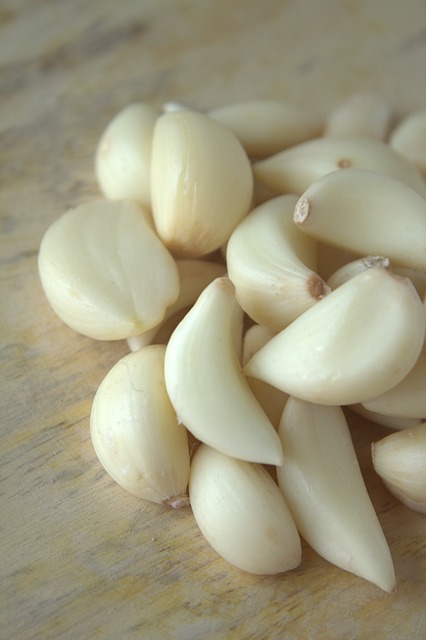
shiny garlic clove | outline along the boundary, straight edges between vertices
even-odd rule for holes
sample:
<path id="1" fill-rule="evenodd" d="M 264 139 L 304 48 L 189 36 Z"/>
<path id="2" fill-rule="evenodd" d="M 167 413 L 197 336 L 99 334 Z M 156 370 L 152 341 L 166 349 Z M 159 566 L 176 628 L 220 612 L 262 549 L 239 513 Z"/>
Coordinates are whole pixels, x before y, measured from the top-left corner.
<path id="1" fill-rule="evenodd" d="M 422 348 L 425 329 L 425 316 L 421 301 L 412 283 L 380 268 L 371 268 L 352 278 L 304 313 L 256 353 L 243 370 L 246 375 L 261 379 L 292 395 L 308 401 L 323 404 L 345 405 L 366 401 L 388 390 L 400 382 L 415 364 Z"/>
<path id="2" fill-rule="evenodd" d="M 151 191 L 154 222 L 160 237 L 168 248 L 179 257 L 199 257 L 214 251 L 225 244 L 234 228 L 247 213 L 251 204 L 253 188 L 253 178 L 250 163 L 242 146 L 233 133 L 204 114 L 193 111 L 178 111 L 162 115 L 157 121 L 154 131 L 151 172 Z"/>
<path id="3" fill-rule="evenodd" d="M 313 138 L 321 134 L 323 126 L 323 121 L 310 110 L 285 102 L 264 99 L 243 101 L 221 106 L 211 109 L 208 113 L 212 118 L 228 128 L 235 134 L 242 144 L 251 158 L 262 158 L 278 152 L 283 149 Z"/>
<path id="4" fill-rule="evenodd" d="M 359 93 L 351 96 L 332 110 L 325 124 L 324 136 L 331 136 L 354 135 L 365 136 L 381 140 L 385 140 L 391 123 L 392 111 L 389 104 L 381 97 L 375 94 Z"/>
<path id="5" fill-rule="evenodd" d="M 394 129 L 391 133 L 389 140 L 390 147 L 394 149 L 414 164 L 426 177 L 426 110 L 422 110 L 411 114 L 404 118 Z"/>
<path id="6" fill-rule="evenodd" d="M 399 418 L 385 415 L 380 413 L 367 410 L 362 404 L 349 405 L 351 410 L 362 417 L 376 424 L 395 430 L 399 430 L 411 428 L 419 425 L 422 421 L 421 419 L 417 419 L 402 417 Z"/>
<path id="7" fill-rule="evenodd" d="M 166 383 L 169 396 L 180 420 L 196 438 L 226 454 L 245 460 L 269 464 L 280 464 L 282 457 L 281 445 L 275 430 L 253 394 L 240 368 L 234 336 L 234 316 L 240 309 L 235 298 L 234 287 L 228 278 L 218 278 L 208 285 L 195 304 L 172 334 L 166 349 L 165 370 Z"/>
<path id="8" fill-rule="evenodd" d="M 316 266 L 316 244 L 301 233 L 293 223 L 293 212 L 297 200 L 296 196 L 288 195 L 276 198 L 256 208 L 235 229 L 227 245 L 227 263 L 229 277 L 235 286 L 237 300 L 244 310 L 255 322 L 278 330 L 282 329 L 304 311 L 312 306 L 329 293 L 329 289 L 323 280 L 308 265 Z"/>
<path id="9" fill-rule="evenodd" d="M 268 473 L 262 466 L 227 456 L 205 445 L 201 445 L 195 454 L 191 466 L 189 492 L 192 510 L 196 521 L 203 535 L 216 552 L 231 564 L 242 570 L 255 574 L 265 575 L 285 572 L 297 567 L 301 561 L 301 543 L 295 524 L 282 494 Z"/>
<path id="10" fill-rule="evenodd" d="M 335 171 L 324 176 L 312 184 L 300 198 L 295 208 L 294 219 L 299 228 L 315 239 L 366 255 L 384 255 L 397 264 L 415 269 L 426 270 L 426 200 L 413 189 L 397 179 L 364 169 L 348 169 L 344 171 Z"/>
<path id="11" fill-rule="evenodd" d="M 143 103 L 135 103 L 129 105 L 117 114 L 108 125 L 100 138 L 95 157 L 95 172 L 100 188 L 106 197 L 114 200 L 119 199 L 132 199 L 140 202 L 149 208 L 151 207 L 150 190 L 150 173 L 152 138 L 155 123 L 159 113 L 152 107 Z"/>
<path id="12" fill-rule="evenodd" d="M 411 163 L 383 142 L 359 136 L 340 136 L 338 137 L 323 137 L 300 144 L 264 160 L 254 163 L 253 168 L 255 179 L 280 193 L 292 193 L 300 195 L 309 188 L 311 184 L 328 174 L 339 170 L 358 169 L 370 170 L 393 177 L 410 186 L 424 196 L 426 195 L 426 184 L 420 171 Z"/>
<path id="13" fill-rule="evenodd" d="M 176 415 L 166 392 L 164 378 L 165 345 L 152 345 L 124 357 L 110 370 L 97 390 L 92 407 L 90 423 L 92 443 L 101 463 L 110 476 L 121 486 L 132 494 L 149 501 L 177 507 L 188 505 L 187 488 L 189 477 L 189 449 L 186 429 L 177 423 Z"/>
<path id="14" fill-rule="evenodd" d="M 124 339 L 150 329 L 161 321 L 168 306 L 174 303 L 179 294 L 179 278 L 175 261 L 154 232 L 150 214 L 134 201 L 111 201 L 105 200 L 86 203 L 62 215 L 46 232 L 41 242 L 38 264 L 41 281 L 46 295 L 53 309 L 62 320 L 76 331 L 92 338 L 104 340 Z"/>
<path id="15" fill-rule="evenodd" d="M 284 463 L 277 471 L 278 483 L 286 499 L 301 535 L 314 550 L 330 562 L 373 583 L 385 591 L 392 592 L 395 588 L 395 577 L 392 559 L 386 539 L 364 483 L 343 411 L 340 407 L 316 405 L 290 397 L 284 410 L 279 430 L 284 453 Z"/>
<path id="16" fill-rule="evenodd" d="M 162 321 L 152 329 L 139 335 L 128 338 L 127 341 L 130 349 L 134 351 L 151 343 L 154 339 L 161 326 L 174 315 L 188 307 L 192 306 L 206 286 L 216 278 L 226 275 L 226 267 L 218 263 L 212 262 L 206 260 L 184 259 L 177 259 L 176 264 L 179 274 L 180 288 L 178 297 L 174 304 L 168 307 L 165 315 Z"/>
<path id="17" fill-rule="evenodd" d="M 390 263 L 389 259 L 383 256 L 368 256 L 346 263 L 330 276 L 327 281 L 327 285 L 333 290 L 340 286 L 359 273 L 373 267 L 380 267 L 386 269 L 390 269 Z"/>
<path id="18" fill-rule="evenodd" d="M 419 426 L 392 434 L 372 445 L 372 456 L 374 468 L 392 494 L 409 508 L 426 514 L 426 423 L 424 422 Z"/>

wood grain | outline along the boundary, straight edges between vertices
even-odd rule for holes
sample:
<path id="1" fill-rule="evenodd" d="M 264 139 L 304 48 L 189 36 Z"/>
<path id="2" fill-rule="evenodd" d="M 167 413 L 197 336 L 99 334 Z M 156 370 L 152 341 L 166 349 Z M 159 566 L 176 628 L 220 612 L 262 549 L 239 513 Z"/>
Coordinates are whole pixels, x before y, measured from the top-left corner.
<path id="1" fill-rule="evenodd" d="M 96 459 L 89 438 L 88 423 L 93 395 L 106 372 L 127 350 L 123 343 L 98 343 L 73 333 L 54 316 L 43 295 L 37 274 L 37 251 L 47 225 L 68 208 L 99 195 L 93 172 L 94 148 L 105 125 L 116 112 L 132 100 L 143 99 L 157 106 L 173 98 L 205 109 L 232 100 L 253 97 L 288 98 L 296 104 L 310 104 L 324 114 L 340 100 L 356 91 L 377 90 L 390 102 L 396 117 L 425 105 L 426 17 L 423 0 L 407 0 L 403 3 L 326 0 L 206 1 L 184 0 L 104 1 L 2 0 L 0 11 L 0 79 L 1 351 L 1 494 L 0 637 L 24 640 L 145 638 L 151 640 L 231 639 L 302 639 L 425 638 L 426 630 L 424 591 L 426 580 L 426 518 L 396 503 L 370 468 L 370 442 L 384 436 L 387 430 L 352 416 L 350 422 L 365 478 L 395 559 L 398 591 L 390 595 L 326 563 L 305 545 L 301 567 L 285 576 L 260 578 L 237 571 L 222 561 L 201 537 L 189 510 L 174 512 L 136 500 L 108 479 Z"/>

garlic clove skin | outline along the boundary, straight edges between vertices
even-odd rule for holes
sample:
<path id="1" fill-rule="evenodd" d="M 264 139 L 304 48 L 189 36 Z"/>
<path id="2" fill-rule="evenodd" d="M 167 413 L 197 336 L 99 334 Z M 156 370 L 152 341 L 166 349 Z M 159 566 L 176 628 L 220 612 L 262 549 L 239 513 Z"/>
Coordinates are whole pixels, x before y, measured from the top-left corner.
<path id="1" fill-rule="evenodd" d="M 282 573 L 296 568 L 301 563 L 301 542 L 293 519 L 281 492 L 266 470 L 260 465 L 236 459 L 225 455 L 203 443 L 195 453 L 191 465 L 189 492 L 192 510 L 196 521 L 203 535 L 216 552 L 232 565 L 244 571 L 260 575 L 268 575 Z"/>
<path id="2" fill-rule="evenodd" d="M 150 209 L 151 204 L 150 191 L 150 175 L 151 153 L 153 132 L 156 120 L 159 114 L 153 107 L 144 103 L 134 103 L 127 106 L 112 119 L 102 134 L 97 147 L 95 157 L 95 172 L 98 183 L 104 195 L 110 199 L 134 199 Z"/>
<path id="3" fill-rule="evenodd" d="M 390 492 L 399 500 L 409 508 L 426 514 L 426 421 L 419 426 L 394 433 L 373 444 L 372 449 L 372 457 L 374 469 L 382 479 Z"/>
<path id="4" fill-rule="evenodd" d="M 268 464 L 281 464 L 282 456 L 281 445 L 275 429 L 253 394 L 241 370 L 235 340 L 235 314 L 239 308 L 235 298 L 234 288 L 228 277 L 214 279 L 206 288 L 173 333 L 167 345 L 165 363 L 165 376 L 168 393 L 179 419 L 196 438 L 224 453 L 245 460 Z"/>
<path id="5" fill-rule="evenodd" d="M 377 267 L 385 269 L 390 269 L 390 263 L 389 259 L 383 256 L 368 256 L 351 261 L 345 264 L 338 269 L 328 278 L 327 283 L 331 290 L 333 290 L 337 288 L 359 273 L 373 267 Z"/>
<path id="6" fill-rule="evenodd" d="M 424 343 L 425 317 L 422 303 L 411 281 L 396 276 L 387 270 L 373 267 L 359 274 L 340 286 L 310 309 L 306 311 L 256 353 L 243 369 L 245 375 L 263 380 L 292 395 L 305 400 L 321 404 L 340 405 L 353 404 L 366 401 L 388 390 L 400 382 L 416 363 Z"/>
<path id="7" fill-rule="evenodd" d="M 290 397 L 286 404 L 279 429 L 284 453 L 284 464 L 277 469 L 278 484 L 285 497 L 301 535 L 314 550 L 330 562 L 373 583 L 385 591 L 392 592 L 395 588 L 395 576 L 392 559 L 386 539 L 364 483 L 343 411 L 340 407 L 317 405 Z"/>
<path id="8" fill-rule="evenodd" d="M 359 415 L 374 423 L 384 426 L 393 430 L 399 430 L 411 428 L 417 426 L 422 423 L 422 419 L 409 418 L 405 417 L 395 417 L 386 415 L 368 410 L 361 404 L 350 405 L 350 409 Z"/>
<path id="9" fill-rule="evenodd" d="M 165 345 L 151 345 L 124 357 L 109 371 L 96 392 L 92 407 L 90 422 L 91 436 L 97 457 L 109 475 L 121 486 L 132 494 L 147 501 L 176 507 L 188 504 L 187 489 L 189 478 L 189 449 L 186 429 L 178 424 L 175 412 L 167 395 L 164 379 L 164 367 Z"/>
<path id="10" fill-rule="evenodd" d="M 232 132 L 207 116 L 198 112 L 182 110 L 165 114 L 158 118 L 154 131 L 151 170 L 151 190 L 153 217 L 158 234 L 165 244 L 176 257 L 200 257 L 214 251 L 226 243 L 232 231 L 247 213 L 251 204 L 253 189 L 253 177 L 250 163 L 242 146 Z"/>
<path id="11" fill-rule="evenodd" d="M 399 180 L 376 172 L 362 169 L 347 169 L 329 173 L 315 182 L 306 190 L 297 203 L 294 214 L 294 220 L 300 229 L 317 240 L 365 255 L 382 255 L 388 257 L 395 264 L 420 270 L 426 270 L 426 199 L 416 191 Z"/>
<path id="12" fill-rule="evenodd" d="M 392 112 L 390 105 L 379 95 L 370 93 L 356 93 L 336 106 L 329 115 L 326 121 L 324 131 L 324 136 L 334 136 L 351 135 L 364 136 L 384 141 L 388 133 L 391 124 Z"/>
<path id="13" fill-rule="evenodd" d="M 417 166 L 424 176 L 426 176 L 426 109 L 424 109 L 410 114 L 401 120 L 398 125 L 394 128 L 389 137 L 389 145 L 404 157 Z"/>
<path id="14" fill-rule="evenodd" d="M 99 340 L 116 340 L 139 334 L 152 328 L 162 320 L 168 307 L 175 302 L 179 293 L 179 275 L 174 259 L 155 234 L 149 212 L 136 202 L 127 200 L 119 201 L 100 200 L 83 204 L 64 214 L 49 227 L 41 242 L 38 259 L 39 272 L 43 288 L 51 306 L 62 321 L 79 333 Z"/>
<path id="15" fill-rule="evenodd" d="M 235 286 L 237 300 L 244 310 L 255 322 L 269 327 L 277 331 L 282 329 L 303 312 L 329 293 L 329 289 L 320 276 L 314 271 L 316 260 L 316 243 L 299 231 L 293 222 L 293 213 L 297 200 L 297 196 L 285 195 L 271 200 L 251 211 L 232 233 L 227 246 L 227 264 L 229 277 Z"/>

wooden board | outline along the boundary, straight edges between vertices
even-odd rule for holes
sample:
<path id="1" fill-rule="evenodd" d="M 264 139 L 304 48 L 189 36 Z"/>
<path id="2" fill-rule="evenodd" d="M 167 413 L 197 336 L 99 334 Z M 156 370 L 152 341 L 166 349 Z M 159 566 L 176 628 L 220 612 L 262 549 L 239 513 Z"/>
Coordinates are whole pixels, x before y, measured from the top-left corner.
<path id="1" fill-rule="evenodd" d="M 288 99 L 299 105 L 312 105 L 323 115 L 352 92 L 376 90 L 391 104 L 396 117 L 425 106 L 426 16 L 424 0 L 407 0 L 403 3 L 328 0 L 202 1 L 189 0 L 100 1 L 3 0 L 0 9 L 0 60 L 1 370 L 1 474 L 0 637 L 24 640 L 145 638 L 150 640 L 233 639 L 302 639 L 425 638 L 426 630 L 424 591 L 426 580 L 426 518 L 403 507 L 392 498 L 370 468 L 370 443 L 388 432 L 361 419 L 350 419 L 364 475 L 394 558 L 399 589 L 390 595 L 324 561 L 305 546 L 300 568 L 281 577 L 257 577 L 240 572 L 219 559 L 200 534 L 189 510 L 174 512 L 142 502 L 122 491 L 102 470 L 92 450 L 88 428 L 92 397 L 106 372 L 127 350 L 124 343 L 99 343 L 73 333 L 53 315 L 42 292 L 37 273 L 37 253 L 41 237 L 50 223 L 69 207 L 99 195 L 93 172 L 93 154 L 102 129 L 116 112 L 131 101 L 141 99 L 156 105 L 175 99 L 204 109 L 242 98 L 265 97 Z"/>

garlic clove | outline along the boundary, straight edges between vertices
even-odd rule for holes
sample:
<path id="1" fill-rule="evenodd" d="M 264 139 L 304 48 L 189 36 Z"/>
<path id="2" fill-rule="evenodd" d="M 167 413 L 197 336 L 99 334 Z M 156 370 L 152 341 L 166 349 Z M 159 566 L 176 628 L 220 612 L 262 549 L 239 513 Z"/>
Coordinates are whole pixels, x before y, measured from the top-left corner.
<path id="1" fill-rule="evenodd" d="M 260 465 L 236 459 L 203 444 L 197 450 L 192 460 L 189 487 L 189 492 L 192 510 L 196 521 L 203 535 L 216 552 L 232 565 L 244 571 L 260 575 L 275 574 L 288 571 L 297 567 L 301 561 L 301 542 L 293 519 L 281 492 L 266 470 Z"/>
<path id="2" fill-rule="evenodd" d="M 232 231 L 249 210 L 253 191 L 253 178 L 250 163 L 242 146 L 232 132 L 207 116 L 198 112 L 182 110 L 165 114 L 158 118 L 154 131 L 151 170 L 151 191 L 153 215 L 158 234 L 168 248 L 178 257 L 200 257 L 218 249 L 227 241 Z"/>
<path id="3" fill-rule="evenodd" d="M 390 105 L 379 95 L 371 93 L 356 93 L 340 103 L 330 113 L 325 123 L 324 136 L 334 136 L 351 135 L 366 136 L 384 141 L 386 137 L 391 124 L 392 112 Z"/>
<path id="4" fill-rule="evenodd" d="M 124 339 L 151 329 L 161 321 L 168 306 L 174 303 L 179 294 L 179 277 L 175 261 L 154 232 L 149 212 L 134 201 L 113 201 L 103 200 L 84 203 L 64 214 L 52 224 L 43 237 L 40 248 L 38 264 L 41 281 L 48 300 L 53 309 L 64 322 L 78 332 L 95 339 L 110 340 Z"/>
<path id="5" fill-rule="evenodd" d="M 312 184 L 299 199 L 295 209 L 294 220 L 298 227 L 312 237 L 323 242 L 365 255 L 385 255 L 395 264 L 421 270 L 426 270 L 426 199 L 413 189 L 397 179 L 371 171 L 360 169 L 347 169 L 329 173 Z"/>
<path id="6" fill-rule="evenodd" d="M 121 486 L 129 492 L 145 500 L 177 507 L 188 504 L 187 489 L 189 478 L 189 449 L 186 429 L 177 423 L 177 418 L 166 391 L 164 379 L 165 345 L 151 345 L 124 357 L 109 371 L 96 392 L 92 407 L 90 425 L 92 442 L 98 458 L 109 475 Z"/>
<path id="7" fill-rule="evenodd" d="M 399 430 L 411 428 L 420 425 L 423 419 L 416 419 L 412 418 L 388 416 L 380 413 L 368 410 L 361 404 L 355 404 L 350 406 L 350 409 L 359 415 L 369 420 L 374 423 L 384 426 L 393 430 Z"/>
<path id="8" fill-rule="evenodd" d="M 409 278 L 413 283 L 420 297 L 423 298 L 426 293 L 426 270 L 421 271 L 413 269 L 396 266 L 392 264 L 392 269 L 394 273 L 403 277 Z"/>
<path id="9" fill-rule="evenodd" d="M 394 433 L 373 444 L 372 449 L 372 457 L 374 468 L 392 494 L 399 500 L 408 507 L 419 512 L 426 513 L 426 421 L 419 426 Z"/>
<path id="10" fill-rule="evenodd" d="M 417 166 L 424 176 L 426 176 L 426 109 L 424 109 L 410 114 L 401 120 L 391 133 L 389 139 L 389 145 L 404 157 Z"/>
<path id="11" fill-rule="evenodd" d="M 106 197 L 114 200 L 119 199 L 133 199 L 150 208 L 151 204 L 150 193 L 150 173 L 152 138 L 155 123 L 159 113 L 152 107 L 144 103 L 133 103 L 121 110 L 111 121 L 103 132 L 97 147 L 95 157 L 95 172 L 100 188 Z"/>
<path id="12" fill-rule="evenodd" d="M 297 200 L 297 196 L 287 195 L 273 199 L 251 211 L 232 233 L 227 246 L 227 264 L 229 277 L 235 286 L 237 300 L 244 310 L 255 322 L 278 330 L 282 329 L 304 311 L 314 305 L 329 292 L 329 288 L 310 266 L 315 268 L 316 258 L 316 243 L 299 231 L 293 222 L 293 211 Z"/>
<path id="13" fill-rule="evenodd" d="M 395 575 L 390 551 L 381 526 L 365 486 L 344 414 L 340 407 L 317 405 L 290 397 L 284 410 L 279 430 L 284 453 L 284 464 L 277 469 L 278 483 L 285 497 L 301 535 L 314 550 L 330 562 L 373 583 L 385 591 L 392 592 L 395 588 Z"/>
<path id="14" fill-rule="evenodd" d="M 228 278 L 216 278 L 203 292 L 173 333 L 167 345 L 165 364 L 165 378 L 169 396 L 180 420 L 196 438 L 226 454 L 250 461 L 268 464 L 280 464 L 282 457 L 281 445 L 275 430 L 253 394 L 241 370 L 235 343 L 235 315 L 239 308 L 235 298 L 234 287 Z"/>
<path id="15" fill-rule="evenodd" d="M 425 328 L 425 316 L 421 301 L 411 281 L 399 277 L 387 270 L 373 267 L 359 274 L 340 286 L 310 309 L 306 311 L 256 353 L 242 370 L 246 375 L 264 380 L 289 394 L 308 401 L 322 404 L 343 405 L 364 402 L 388 390 L 400 382 L 416 363 L 423 345 Z"/>
<path id="16" fill-rule="evenodd" d="M 390 269 L 390 263 L 389 259 L 383 256 L 367 256 L 346 263 L 338 269 L 328 278 L 327 283 L 331 290 L 333 290 L 340 286 L 359 273 L 373 267 L 378 267 L 386 269 Z"/>

